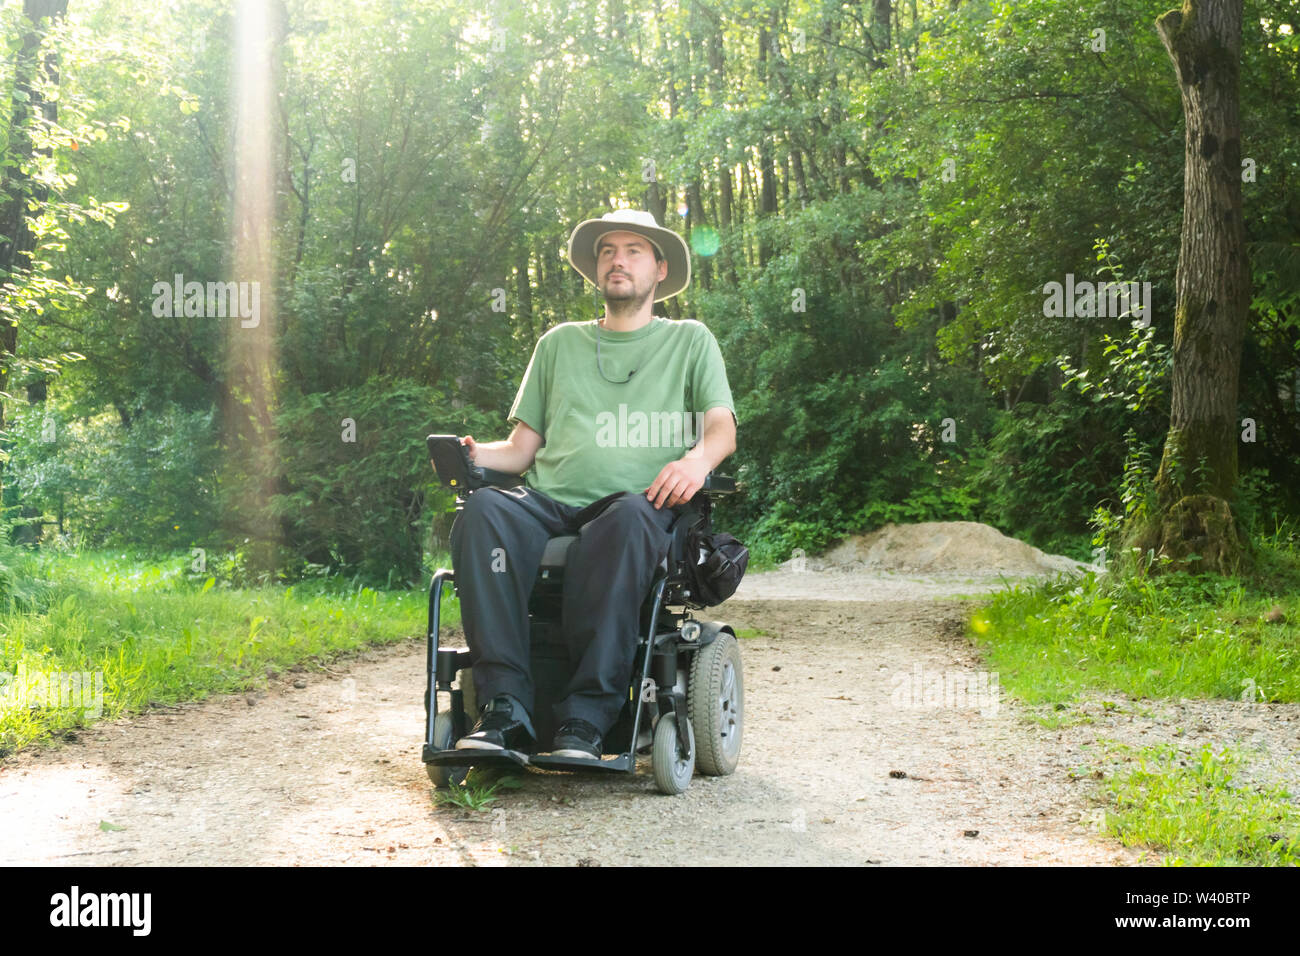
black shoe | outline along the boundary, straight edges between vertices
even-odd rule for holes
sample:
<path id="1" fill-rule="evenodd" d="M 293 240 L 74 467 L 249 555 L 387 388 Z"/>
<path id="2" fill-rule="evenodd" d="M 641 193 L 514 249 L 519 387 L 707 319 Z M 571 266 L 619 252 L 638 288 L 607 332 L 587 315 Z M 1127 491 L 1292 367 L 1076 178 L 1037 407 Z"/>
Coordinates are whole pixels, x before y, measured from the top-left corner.
<path id="1" fill-rule="evenodd" d="M 456 742 L 455 749 L 509 750 L 531 752 L 533 738 L 527 728 L 524 720 L 517 712 L 511 698 L 505 695 L 500 695 L 492 700 L 484 709 L 474 729 Z"/>
<path id="2" fill-rule="evenodd" d="M 594 725 L 582 719 L 573 718 L 563 722 L 555 734 L 551 755 L 560 757 L 600 759 L 602 751 L 601 733 Z"/>

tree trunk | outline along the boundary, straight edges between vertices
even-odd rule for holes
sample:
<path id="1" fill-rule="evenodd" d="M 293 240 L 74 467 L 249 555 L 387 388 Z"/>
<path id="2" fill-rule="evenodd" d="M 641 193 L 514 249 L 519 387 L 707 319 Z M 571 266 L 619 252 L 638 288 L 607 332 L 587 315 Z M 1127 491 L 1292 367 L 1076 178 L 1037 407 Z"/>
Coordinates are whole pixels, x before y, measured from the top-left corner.
<path id="1" fill-rule="evenodd" d="M 880 50 L 887 50 L 892 45 L 891 32 L 892 0 L 873 0 L 871 31 Z"/>
<path id="2" fill-rule="evenodd" d="M 831 151 L 832 160 L 835 168 L 836 182 L 841 193 L 847 195 L 850 191 L 849 178 L 847 172 L 847 154 L 843 143 L 836 135 L 844 118 L 839 102 L 838 66 L 834 47 L 839 41 L 840 19 L 838 15 L 828 17 L 823 21 L 822 36 L 828 50 L 827 63 L 830 77 L 826 80 L 828 118 L 827 127 L 832 136 Z"/>
<path id="3" fill-rule="evenodd" d="M 718 226 L 720 234 L 720 247 L 719 252 L 720 268 L 734 285 L 737 280 L 737 275 L 729 243 L 733 220 L 734 198 L 731 166 L 726 156 L 727 150 L 724 142 L 721 146 L 722 155 L 719 167 Z M 709 85 L 715 109 L 725 101 L 725 58 L 721 28 L 716 22 L 708 37 L 707 54 L 709 73 Z"/>
<path id="4" fill-rule="evenodd" d="M 626 9 L 624 0 L 610 0 L 609 6 L 610 38 L 616 41 L 622 41 L 626 39 L 627 27 Z"/>
<path id="5" fill-rule="evenodd" d="M 708 221 L 703 207 L 699 182 L 699 177 L 697 173 L 696 181 L 687 185 L 687 204 L 689 213 L 686 233 L 688 244 L 690 244 L 695 230 L 705 225 Z M 711 288 L 711 278 L 712 260 L 710 255 L 699 255 L 698 260 L 699 279 L 703 289 L 707 290 Z"/>
<path id="6" fill-rule="evenodd" d="M 759 169 L 758 174 L 762 180 L 759 195 L 758 210 L 755 221 L 758 232 L 758 268 L 764 268 L 771 257 L 772 251 L 762 220 L 777 213 L 775 162 L 770 134 L 762 133 L 758 141 Z M 761 28 L 759 35 L 759 55 L 758 59 L 760 82 L 767 86 L 772 86 L 769 70 L 768 48 L 773 34 L 766 28 Z M 778 13 L 775 9 L 772 14 L 774 29 Z"/>
<path id="7" fill-rule="evenodd" d="M 527 246 L 521 246 L 517 254 L 517 292 L 519 304 L 520 321 L 524 324 L 533 338 L 537 338 L 541 334 L 536 331 L 532 303 L 532 290 L 529 272 L 529 251 Z"/>
<path id="8" fill-rule="evenodd" d="M 1233 518 L 1230 504 L 1237 478 L 1237 398 L 1242 345 L 1250 298 L 1250 277 L 1246 254 L 1242 206 L 1238 83 L 1243 0 L 1185 0 L 1182 9 L 1166 12 L 1155 25 L 1176 70 L 1185 116 L 1184 213 L 1176 288 L 1170 426 L 1155 483 L 1156 499 L 1151 514 L 1132 530 L 1132 546 L 1171 559 L 1170 569 L 1235 573 L 1245 554 L 1246 543 Z"/>

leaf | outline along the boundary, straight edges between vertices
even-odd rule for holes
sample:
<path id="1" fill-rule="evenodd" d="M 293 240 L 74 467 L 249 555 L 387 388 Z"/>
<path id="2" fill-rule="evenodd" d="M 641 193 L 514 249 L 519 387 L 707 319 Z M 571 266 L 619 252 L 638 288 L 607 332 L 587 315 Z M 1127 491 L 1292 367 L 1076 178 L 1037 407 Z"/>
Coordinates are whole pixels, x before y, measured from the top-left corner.
<path id="1" fill-rule="evenodd" d="M 201 593 L 205 593 L 212 588 L 215 584 L 215 577 L 209 577 L 201 590 Z"/>
<path id="2" fill-rule="evenodd" d="M 99 824 L 100 830 L 105 832 L 126 830 L 126 827 L 101 820 Z"/>

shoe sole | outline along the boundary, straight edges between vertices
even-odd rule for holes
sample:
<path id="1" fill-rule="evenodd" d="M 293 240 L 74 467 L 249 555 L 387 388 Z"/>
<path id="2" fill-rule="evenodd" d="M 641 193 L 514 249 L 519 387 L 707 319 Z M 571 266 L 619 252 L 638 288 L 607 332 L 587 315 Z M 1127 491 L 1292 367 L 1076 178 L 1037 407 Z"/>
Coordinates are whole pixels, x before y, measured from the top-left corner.
<path id="1" fill-rule="evenodd" d="M 496 750 L 500 751 L 506 749 L 498 745 L 487 741 L 462 739 L 456 742 L 454 749 L 460 750 L 465 749 Z"/>
<path id="2" fill-rule="evenodd" d="M 600 755 L 586 751 L 575 749 L 560 749 L 551 751 L 551 756 L 575 759 L 581 759 L 600 760 Z"/>

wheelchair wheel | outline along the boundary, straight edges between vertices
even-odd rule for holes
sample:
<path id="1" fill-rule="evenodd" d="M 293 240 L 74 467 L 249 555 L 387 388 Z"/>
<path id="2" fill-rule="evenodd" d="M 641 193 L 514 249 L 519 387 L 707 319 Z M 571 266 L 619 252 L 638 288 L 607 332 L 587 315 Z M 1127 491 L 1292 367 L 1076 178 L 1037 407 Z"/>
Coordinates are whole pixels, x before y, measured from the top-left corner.
<path id="1" fill-rule="evenodd" d="M 427 773 L 435 788 L 445 789 L 453 785 L 459 786 L 463 784 L 470 770 L 469 766 L 457 766 L 426 764 Z M 436 714 L 434 726 L 434 744 L 440 750 L 451 750 L 454 745 L 451 713 L 443 711 Z"/>
<path id="2" fill-rule="evenodd" d="M 743 727 L 743 674 L 739 646 L 734 636 L 724 631 L 718 634 L 714 641 L 695 652 L 688 685 L 688 712 L 693 726 L 700 729 L 697 762 L 701 773 L 712 776 L 728 775 L 735 771 L 739 759 Z"/>
<path id="3" fill-rule="evenodd" d="M 655 727 L 652 762 L 655 783 L 661 792 L 671 795 L 681 794 L 689 787 L 695 766 L 695 740 L 691 722 L 687 718 L 687 735 L 690 751 L 684 758 L 679 754 L 675 718 L 674 714 L 665 714 L 660 717 Z"/>

